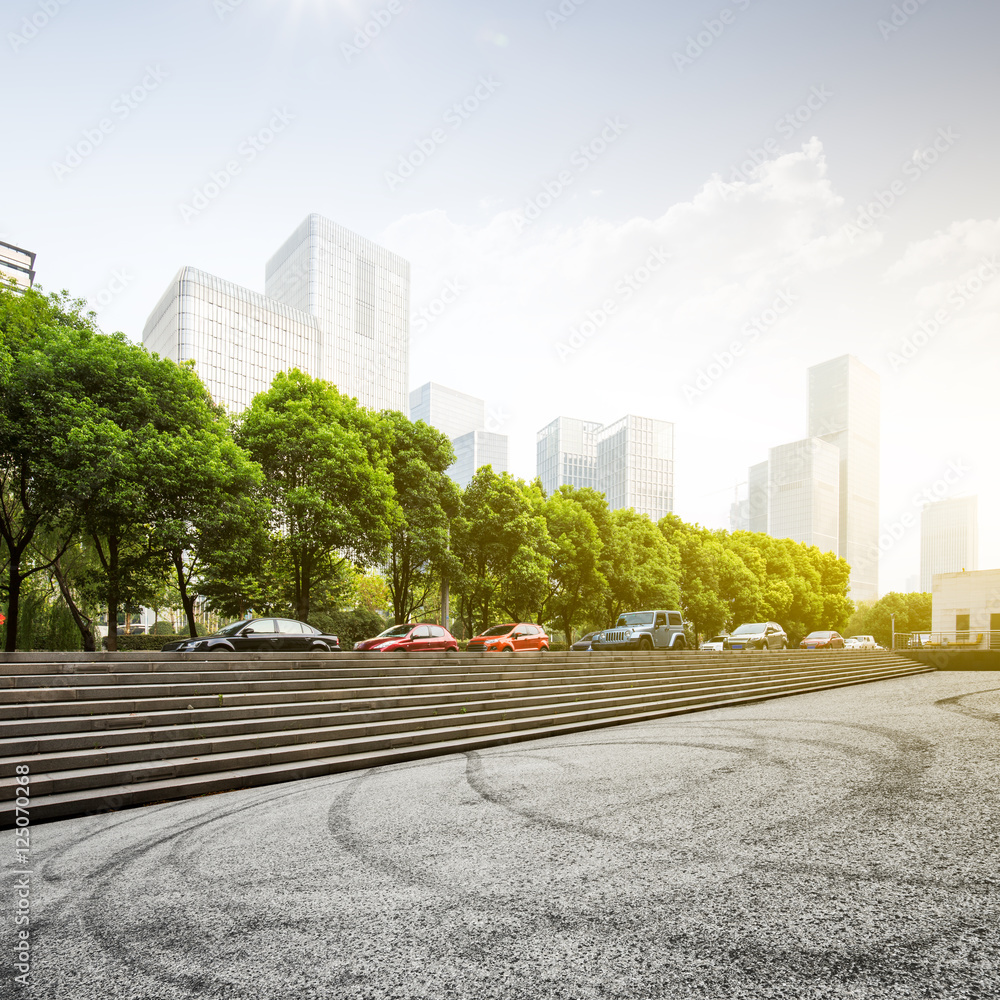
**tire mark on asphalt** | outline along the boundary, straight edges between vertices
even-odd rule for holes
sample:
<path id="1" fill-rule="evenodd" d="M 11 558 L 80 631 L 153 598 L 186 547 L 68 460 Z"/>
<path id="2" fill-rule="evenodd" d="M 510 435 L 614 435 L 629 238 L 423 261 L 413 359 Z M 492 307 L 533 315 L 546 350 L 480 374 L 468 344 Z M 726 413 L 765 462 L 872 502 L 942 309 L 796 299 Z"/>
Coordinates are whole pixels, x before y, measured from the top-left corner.
<path id="1" fill-rule="evenodd" d="M 960 714 L 967 717 L 1000 725 L 1000 713 L 992 713 L 964 704 L 965 699 L 982 695 L 1000 692 L 1000 688 L 992 688 L 967 693 L 957 696 L 938 700 L 933 703 L 934 707 Z"/>

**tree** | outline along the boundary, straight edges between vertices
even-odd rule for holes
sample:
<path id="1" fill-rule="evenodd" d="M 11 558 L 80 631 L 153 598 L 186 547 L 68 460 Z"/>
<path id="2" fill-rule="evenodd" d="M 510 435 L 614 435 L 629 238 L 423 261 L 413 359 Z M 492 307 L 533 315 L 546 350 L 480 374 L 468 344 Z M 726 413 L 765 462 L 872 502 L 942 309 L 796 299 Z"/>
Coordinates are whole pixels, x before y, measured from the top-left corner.
<path id="1" fill-rule="evenodd" d="M 96 337 L 90 318 L 81 315 L 82 302 L 71 300 L 66 293 L 46 297 L 31 288 L 20 294 L 4 288 L 0 293 L 0 328 L 4 349 L 0 353 L 0 533 L 7 551 L 7 616 L 5 650 L 16 650 L 21 585 L 29 576 L 51 565 L 67 549 L 78 526 L 83 503 L 117 473 L 116 451 L 123 446 L 123 434 L 75 376 L 72 366 L 63 363 Z M 38 531 L 46 529 L 59 535 L 50 539 L 49 559 L 26 564 L 25 559 Z"/>
<path id="2" fill-rule="evenodd" d="M 677 548 L 669 542 L 647 516 L 628 508 L 612 511 L 610 537 L 602 550 L 600 567 L 607 584 L 603 597 L 606 624 L 614 622 L 622 612 L 657 608 L 674 609 L 680 606 L 679 578 L 680 574 L 680 557 Z"/>
<path id="3" fill-rule="evenodd" d="M 276 375 L 268 392 L 258 394 L 236 423 L 235 439 L 264 472 L 262 491 L 271 504 L 269 557 L 288 576 L 289 602 L 297 619 L 308 620 L 313 590 L 335 577 L 338 567 L 349 561 L 361 566 L 380 562 L 399 516 L 386 459 L 386 437 L 379 419 L 328 383 L 295 369 Z"/>
<path id="4" fill-rule="evenodd" d="M 489 465 L 479 469 L 462 494 L 460 512 L 452 523 L 452 548 L 463 571 L 457 586 L 461 618 L 466 631 L 474 634 L 477 628 L 490 625 L 499 614 L 509 620 L 528 620 L 533 618 L 545 599 L 550 565 L 551 544 L 542 510 L 544 499 L 540 487 L 514 478 L 508 473 L 496 474 Z"/>
<path id="5" fill-rule="evenodd" d="M 607 583 L 600 569 L 599 560 L 603 545 L 597 525 L 588 509 L 588 497 L 579 498 L 581 491 L 565 484 L 549 497 L 542 508 L 552 545 L 552 552 L 547 591 L 539 620 L 557 622 L 565 634 L 567 643 L 573 643 L 573 628 L 601 596 Z"/>
<path id="6" fill-rule="evenodd" d="M 454 460 L 454 450 L 447 436 L 421 421 L 413 422 L 400 413 L 385 410 L 381 415 L 389 434 L 389 456 L 388 465 L 401 515 L 391 532 L 386 572 L 395 624 L 406 623 L 418 608 L 425 607 L 431 594 L 438 587 L 440 570 L 454 575 L 453 557 L 449 549 L 450 519 L 458 510 L 460 492 L 457 485 L 444 473 Z"/>
<path id="7" fill-rule="evenodd" d="M 893 616 L 895 616 L 895 632 L 902 633 L 929 631 L 931 627 L 931 614 L 932 594 L 916 592 L 910 593 L 890 592 L 877 600 L 860 604 L 851 616 L 846 627 L 846 634 L 871 634 L 880 645 L 891 648 Z"/>

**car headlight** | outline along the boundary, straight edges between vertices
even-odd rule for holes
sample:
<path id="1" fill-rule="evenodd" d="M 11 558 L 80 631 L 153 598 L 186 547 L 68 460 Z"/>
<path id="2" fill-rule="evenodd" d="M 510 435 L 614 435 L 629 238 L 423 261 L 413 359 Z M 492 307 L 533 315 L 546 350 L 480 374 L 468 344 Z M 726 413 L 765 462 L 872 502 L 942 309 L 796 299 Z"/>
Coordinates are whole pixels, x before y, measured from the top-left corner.
<path id="1" fill-rule="evenodd" d="M 392 645 L 392 642 L 382 642 L 371 647 L 371 649 L 376 650 L 382 650 Z"/>
<path id="2" fill-rule="evenodd" d="M 187 643 L 180 647 L 181 650 L 184 651 L 194 650 L 202 647 L 202 642 L 198 641 L 192 641 Z"/>

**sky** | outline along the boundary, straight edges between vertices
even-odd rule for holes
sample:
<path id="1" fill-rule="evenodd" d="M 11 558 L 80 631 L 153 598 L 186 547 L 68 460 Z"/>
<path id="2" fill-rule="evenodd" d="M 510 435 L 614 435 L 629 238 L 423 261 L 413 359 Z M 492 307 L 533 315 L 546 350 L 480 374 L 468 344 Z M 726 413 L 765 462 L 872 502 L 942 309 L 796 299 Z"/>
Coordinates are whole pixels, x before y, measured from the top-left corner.
<path id="1" fill-rule="evenodd" d="M 881 378 L 880 592 L 917 589 L 920 508 L 931 498 L 979 495 L 981 569 L 1000 566 L 998 423 L 1000 300 L 1000 134 L 996 109 L 1000 5 L 980 0 L 841 0 L 837 4 L 781 0 L 504 0 L 173 0 L 168 5 L 102 0 L 6 0 L 0 9 L 0 59 L 6 96 L 0 238 L 35 251 L 39 285 L 87 298 L 102 328 L 140 341 L 145 320 L 179 268 L 187 264 L 263 292 L 265 262 L 308 213 L 317 212 L 409 259 L 412 283 L 411 388 L 431 380 L 487 399 L 490 427 L 510 437 L 511 472 L 534 477 L 536 432 L 559 414 L 609 422 L 629 412 L 675 423 L 675 509 L 685 520 L 726 528 L 735 491 L 770 448 L 806 435 L 806 369 L 830 358 L 852 353 Z"/>

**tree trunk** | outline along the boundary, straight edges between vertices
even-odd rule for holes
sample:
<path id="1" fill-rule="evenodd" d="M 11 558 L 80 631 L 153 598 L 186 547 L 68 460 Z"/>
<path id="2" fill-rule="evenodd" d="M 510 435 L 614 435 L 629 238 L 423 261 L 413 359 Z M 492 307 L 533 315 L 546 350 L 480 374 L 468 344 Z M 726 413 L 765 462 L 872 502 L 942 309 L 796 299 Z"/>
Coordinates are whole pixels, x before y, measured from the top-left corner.
<path id="1" fill-rule="evenodd" d="M 53 571 L 60 589 L 61 594 L 67 605 L 75 623 L 80 631 L 83 643 L 83 651 L 88 652 L 96 652 L 96 645 L 91 618 L 84 615 L 74 600 L 57 556 L 53 563 Z"/>
<path id="2" fill-rule="evenodd" d="M 9 547 L 10 561 L 8 583 L 8 602 L 6 624 L 5 652 L 12 652 L 17 649 L 18 629 L 18 622 L 20 607 L 20 590 L 21 586 L 20 563 L 19 552 L 15 558 L 15 550 Z"/>
<path id="3" fill-rule="evenodd" d="M 191 637 L 197 637 L 197 628 L 194 616 L 195 595 L 189 593 L 183 563 L 183 550 L 172 550 L 171 556 L 177 575 L 179 592 L 189 631 Z"/>
<path id="4" fill-rule="evenodd" d="M 108 588 L 107 595 L 107 612 L 108 626 L 107 649 L 110 653 L 118 651 L 117 640 L 117 624 L 118 608 L 120 601 L 118 546 L 118 538 L 113 534 L 109 533 L 108 542 L 108 556 L 106 566 Z"/>

